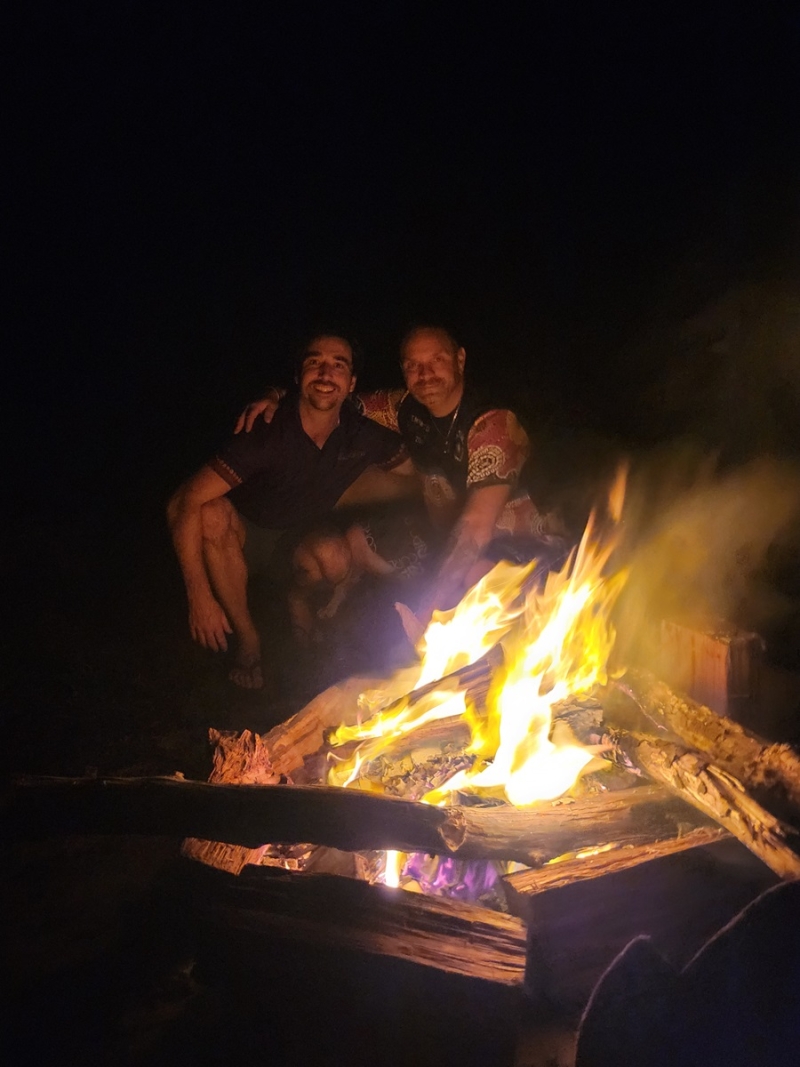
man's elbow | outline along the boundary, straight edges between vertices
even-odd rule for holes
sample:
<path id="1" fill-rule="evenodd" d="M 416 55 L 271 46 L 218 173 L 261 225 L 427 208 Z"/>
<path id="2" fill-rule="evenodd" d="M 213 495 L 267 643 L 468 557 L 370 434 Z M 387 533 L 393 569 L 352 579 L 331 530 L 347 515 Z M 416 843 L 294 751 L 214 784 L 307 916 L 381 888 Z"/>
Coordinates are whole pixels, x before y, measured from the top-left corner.
<path id="1" fill-rule="evenodd" d="M 183 484 L 172 494 L 167 503 L 166 508 L 166 513 L 167 523 L 170 529 L 174 529 L 179 522 L 181 517 L 185 513 L 187 498 L 186 488 Z"/>

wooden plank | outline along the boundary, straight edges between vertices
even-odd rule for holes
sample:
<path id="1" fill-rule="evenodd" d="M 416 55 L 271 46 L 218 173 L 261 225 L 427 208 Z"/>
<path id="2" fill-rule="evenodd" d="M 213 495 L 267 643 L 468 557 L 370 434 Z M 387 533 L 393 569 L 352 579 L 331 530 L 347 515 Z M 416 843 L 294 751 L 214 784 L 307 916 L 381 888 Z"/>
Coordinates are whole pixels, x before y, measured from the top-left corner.
<path id="1" fill-rule="evenodd" d="M 729 838 L 714 845 L 673 854 L 595 878 L 574 880 L 562 885 L 558 883 L 526 897 L 529 934 L 526 988 L 533 1001 L 569 1012 L 581 1012 L 596 981 L 619 952 L 636 936 L 649 935 L 658 951 L 677 966 L 683 966 L 709 938 L 762 891 L 777 882 L 775 876 L 737 843 Z"/>
<path id="2" fill-rule="evenodd" d="M 660 627 L 656 669 L 658 674 L 671 685 L 686 693 L 693 699 L 724 715 L 729 714 L 741 701 L 755 698 L 758 692 L 760 669 L 764 645 L 759 635 L 724 624 L 693 627 L 670 620 L 663 620 Z"/>

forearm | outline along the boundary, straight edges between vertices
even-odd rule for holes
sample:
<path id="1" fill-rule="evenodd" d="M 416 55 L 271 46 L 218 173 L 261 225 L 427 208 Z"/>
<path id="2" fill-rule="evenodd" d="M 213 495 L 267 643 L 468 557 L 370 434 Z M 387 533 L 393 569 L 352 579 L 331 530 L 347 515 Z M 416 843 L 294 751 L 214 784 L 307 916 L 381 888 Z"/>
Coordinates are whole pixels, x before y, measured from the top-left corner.
<path id="1" fill-rule="evenodd" d="M 213 596 L 204 561 L 202 543 L 202 523 L 201 506 L 192 503 L 179 493 L 170 502 L 168 509 L 168 519 L 172 540 L 182 573 L 189 603 Z"/>
<path id="2" fill-rule="evenodd" d="M 376 466 L 371 466 L 364 471 L 345 491 L 337 502 L 337 507 L 353 506 L 359 504 L 385 502 L 416 497 L 421 495 L 421 485 L 418 477 L 412 468 L 406 473 L 382 470 Z"/>
<path id="3" fill-rule="evenodd" d="M 497 521 L 510 494 L 510 486 L 500 485 L 477 489 L 471 493 L 464 510 L 455 525 L 448 541 L 443 560 L 432 590 L 420 615 L 420 621 L 427 622 L 431 612 L 436 608 L 445 609 L 455 606 L 471 583 L 475 581 L 476 567 L 493 537 Z"/>
<path id="4" fill-rule="evenodd" d="M 435 578 L 432 590 L 426 600 L 428 614 L 436 608 L 445 609 L 455 606 L 466 591 L 468 577 L 481 557 L 490 538 L 470 525 L 458 522 L 447 544 L 443 561 Z"/>

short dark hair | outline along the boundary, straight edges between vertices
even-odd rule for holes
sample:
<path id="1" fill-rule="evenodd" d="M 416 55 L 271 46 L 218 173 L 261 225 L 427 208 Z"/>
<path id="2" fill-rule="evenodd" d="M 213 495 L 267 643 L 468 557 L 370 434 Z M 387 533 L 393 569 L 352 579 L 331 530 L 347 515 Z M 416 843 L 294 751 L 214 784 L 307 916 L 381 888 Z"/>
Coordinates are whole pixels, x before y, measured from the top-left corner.
<path id="1" fill-rule="evenodd" d="M 416 334 L 420 332 L 433 332 L 441 334 L 445 336 L 453 348 L 453 355 L 455 355 L 462 346 L 460 342 L 451 328 L 439 322 L 431 321 L 415 321 L 408 326 L 402 338 L 400 345 L 400 354 L 401 360 L 404 348 L 410 339 Z"/>
<path id="2" fill-rule="evenodd" d="M 321 328 L 307 334 L 303 342 L 296 350 L 292 361 L 294 373 L 299 374 L 308 352 L 309 347 L 313 341 L 323 337 L 334 337 L 346 342 L 351 350 L 353 371 L 354 375 L 360 374 L 364 360 L 363 351 L 360 343 L 345 332 L 335 328 Z"/>

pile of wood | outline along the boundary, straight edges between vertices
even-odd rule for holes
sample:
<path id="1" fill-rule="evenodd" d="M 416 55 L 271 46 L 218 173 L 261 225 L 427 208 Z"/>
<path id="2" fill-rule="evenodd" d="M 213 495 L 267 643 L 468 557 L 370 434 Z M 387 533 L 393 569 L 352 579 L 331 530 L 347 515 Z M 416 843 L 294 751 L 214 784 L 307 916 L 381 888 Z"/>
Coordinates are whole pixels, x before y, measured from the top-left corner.
<path id="1" fill-rule="evenodd" d="M 558 986 L 558 974 L 571 973 L 571 993 L 581 997 L 621 941 L 652 928 L 656 918 L 669 937 L 666 911 L 685 932 L 704 905 L 696 880 L 708 857 L 737 839 L 762 862 L 749 869 L 746 885 L 730 886 L 730 915 L 771 881 L 800 878 L 800 758 L 789 746 L 768 744 L 729 719 L 680 696 L 646 672 L 629 672 L 624 679 L 593 695 L 602 709 L 606 753 L 632 773 L 631 787 L 539 804 L 531 808 L 453 806 L 441 808 L 355 790 L 300 784 L 307 761 L 322 749 L 328 729 L 356 720 L 358 692 L 378 683 L 356 678 L 325 691 L 300 712 L 265 735 L 211 733 L 217 752 L 209 784 L 171 778 L 78 780 L 19 778 L 6 802 L 6 825 L 11 832 L 28 837 L 68 833 L 126 832 L 182 835 L 184 856 L 214 868 L 214 893 L 196 895 L 195 904 L 211 927 L 238 931 L 238 936 L 307 942 L 394 957 L 507 985 Z M 508 915 L 460 901 L 429 898 L 357 880 L 352 854 L 387 849 L 485 861 L 512 861 L 525 867 L 502 878 Z M 653 880 L 696 906 L 688 918 L 680 908 L 641 908 L 642 902 L 654 902 Z M 478 695 L 486 690 L 492 665 L 480 663 L 461 673 L 459 682 Z M 261 865 L 268 850 L 283 847 L 292 860 L 279 869 Z M 705 938 L 720 922 L 717 908 L 710 929 L 699 922 L 696 936 Z M 593 950 L 590 945 L 592 923 L 606 931 Z M 720 886 L 708 887 L 719 905 Z"/>

